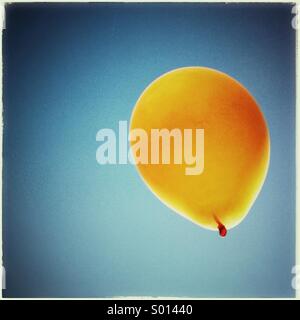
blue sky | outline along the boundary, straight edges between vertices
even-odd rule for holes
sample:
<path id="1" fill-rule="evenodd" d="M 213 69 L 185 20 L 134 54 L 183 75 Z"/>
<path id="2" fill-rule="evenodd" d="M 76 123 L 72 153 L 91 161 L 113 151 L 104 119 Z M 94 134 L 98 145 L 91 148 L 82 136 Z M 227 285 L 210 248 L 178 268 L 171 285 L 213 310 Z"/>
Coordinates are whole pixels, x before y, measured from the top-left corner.
<path id="1" fill-rule="evenodd" d="M 7 277 L 4 295 L 10 297 L 103 297 L 126 295 L 211 297 L 289 297 L 295 294 L 291 286 L 291 269 L 295 262 L 295 32 L 291 26 L 292 14 L 290 4 L 223 5 L 191 4 L 76 4 L 70 5 L 15 4 L 6 6 L 6 29 L 3 36 L 4 58 L 4 131 L 3 220 L 4 262 Z M 100 128 L 117 128 L 119 120 L 129 120 L 136 100 L 147 85 L 163 73 L 182 66 L 205 66 L 220 70 L 237 79 L 250 91 L 260 105 L 268 123 L 271 139 L 271 158 L 269 171 L 264 187 L 246 219 L 223 240 L 217 234 L 201 228 L 174 213 L 160 202 L 147 188 L 132 165 L 98 166 L 95 155 L 99 144 L 94 137 Z"/>

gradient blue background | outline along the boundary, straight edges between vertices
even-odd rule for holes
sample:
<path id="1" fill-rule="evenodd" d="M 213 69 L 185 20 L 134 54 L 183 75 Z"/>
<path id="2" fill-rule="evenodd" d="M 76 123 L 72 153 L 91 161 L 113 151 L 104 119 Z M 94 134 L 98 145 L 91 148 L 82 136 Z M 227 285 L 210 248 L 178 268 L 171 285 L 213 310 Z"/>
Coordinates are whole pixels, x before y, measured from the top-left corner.
<path id="1" fill-rule="evenodd" d="M 211 297 L 293 297 L 291 269 L 295 260 L 295 33 L 291 26 L 291 5 L 258 5 L 152 4 L 18 5 L 6 5 L 6 29 L 3 34 L 4 56 L 4 197 L 3 209 L 4 263 L 6 269 L 6 297 L 104 297 L 129 295 Z M 117 129 L 118 120 L 129 120 L 133 106 L 143 89 L 158 76 L 172 69 L 192 65 L 212 67 L 233 76 L 248 88 L 260 105 L 269 125 L 271 140 L 271 159 L 269 172 L 262 191 L 246 219 L 223 239 L 215 233 L 202 229 L 169 210 L 144 185 L 135 168 L 131 165 L 101 166 L 97 164 L 95 156 L 98 144 L 95 139 L 98 130 L 105 127 Z"/>

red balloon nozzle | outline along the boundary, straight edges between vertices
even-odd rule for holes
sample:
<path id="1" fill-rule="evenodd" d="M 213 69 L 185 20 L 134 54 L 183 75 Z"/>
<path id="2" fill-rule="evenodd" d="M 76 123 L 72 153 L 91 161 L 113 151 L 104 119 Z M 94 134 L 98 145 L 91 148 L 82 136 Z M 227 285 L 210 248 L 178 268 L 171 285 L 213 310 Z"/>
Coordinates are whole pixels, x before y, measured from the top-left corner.
<path id="1" fill-rule="evenodd" d="M 219 235 L 222 237 L 225 237 L 227 233 L 227 229 L 226 228 L 223 224 L 219 223 L 218 226 L 219 231 Z"/>

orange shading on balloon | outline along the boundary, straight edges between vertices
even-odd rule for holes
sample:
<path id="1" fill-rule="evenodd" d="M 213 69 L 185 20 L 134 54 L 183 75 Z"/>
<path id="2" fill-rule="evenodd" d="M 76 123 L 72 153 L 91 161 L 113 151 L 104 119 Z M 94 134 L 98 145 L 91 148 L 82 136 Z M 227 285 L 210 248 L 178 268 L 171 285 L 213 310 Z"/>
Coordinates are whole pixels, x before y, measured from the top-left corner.
<path id="1" fill-rule="evenodd" d="M 259 106 L 249 92 L 237 81 L 225 74 L 212 69 L 200 67 L 187 67 L 174 70 L 163 75 L 151 83 L 140 96 L 133 111 L 131 119 L 130 130 L 138 128 L 144 129 L 151 136 L 150 129 L 195 129 L 200 128 L 204 129 L 204 171 L 198 175 L 186 175 L 186 163 L 178 164 L 146 164 L 138 163 L 137 168 L 144 181 L 157 197 L 170 208 L 197 224 L 209 229 L 219 231 L 221 236 L 226 236 L 227 230 L 239 224 L 248 213 L 262 186 L 268 169 L 270 152 L 270 143 L 267 125 Z M 193 140 L 193 150 L 195 147 L 195 140 Z"/>

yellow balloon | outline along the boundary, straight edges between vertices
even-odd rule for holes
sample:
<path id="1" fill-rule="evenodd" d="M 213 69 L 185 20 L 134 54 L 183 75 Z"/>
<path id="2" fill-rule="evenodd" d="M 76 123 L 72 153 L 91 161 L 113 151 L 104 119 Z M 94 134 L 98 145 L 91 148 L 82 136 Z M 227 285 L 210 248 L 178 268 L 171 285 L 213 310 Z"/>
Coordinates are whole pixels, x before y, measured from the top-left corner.
<path id="1" fill-rule="evenodd" d="M 221 236 L 225 236 L 227 230 L 239 224 L 248 213 L 262 186 L 268 170 L 270 153 L 270 143 L 267 125 L 259 106 L 249 92 L 238 81 L 223 73 L 209 68 L 199 67 L 186 67 L 173 70 L 161 76 L 151 83 L 140 96 L 133 111 L 131 119 L 130 130 L 139 128 L 144 129 L 151 137 L 151 129 L 204 129 L 204 171 L 198 175 L 186 175 L 186 163 L 178 164 L 171 163 L 167 164 L 137 163 L 138 170 L 144 181 L 157 197 L 170 208 L 202 227 L 219 232 Z M 193 139 L 193 148 L 197 147 Z"/>

